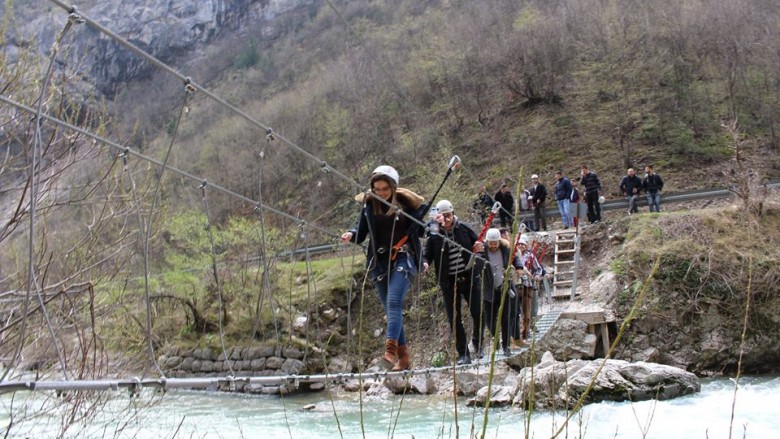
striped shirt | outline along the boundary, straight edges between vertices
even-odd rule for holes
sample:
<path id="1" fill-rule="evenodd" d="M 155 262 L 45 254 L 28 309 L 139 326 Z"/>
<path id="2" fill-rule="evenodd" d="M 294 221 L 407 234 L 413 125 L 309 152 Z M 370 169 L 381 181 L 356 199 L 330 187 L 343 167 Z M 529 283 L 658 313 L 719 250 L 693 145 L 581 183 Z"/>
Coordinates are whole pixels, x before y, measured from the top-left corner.
<path id="1" fill-rule="evenodd" d="M 461 247 L 456 244 L 448 243 L 449 255 L 448 254 L 449 262 L 449 275 L 455 275 L 461 273 L 465 271 L 466 263 L 463 258 L 462 255 Z M 453 239 L 454 237 L 452 234 L 448 234 L 448 238 Z"/>

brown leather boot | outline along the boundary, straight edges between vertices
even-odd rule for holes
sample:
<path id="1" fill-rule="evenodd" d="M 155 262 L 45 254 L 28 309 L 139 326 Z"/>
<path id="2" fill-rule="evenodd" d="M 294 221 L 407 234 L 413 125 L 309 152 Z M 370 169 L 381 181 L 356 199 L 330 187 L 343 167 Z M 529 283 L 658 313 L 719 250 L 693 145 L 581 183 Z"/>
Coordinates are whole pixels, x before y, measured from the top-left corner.
<path id="1" fill-rule="evenodd" d="M 389 370 L 394 367 L 395 364 L 398 360 L 398 341 L 394 339 L 386 339 L 385 352 L 383 356 L 377 359 L 376 366 L 386 370 Z"/>
<path id="2" fill-rule="evenodd" d="M 411 360 L 409 351 L 406 345 L 398 345 L 398 361 L 392 369 L 394 371 L 398 371 L 407 370 L 411 368 Z"/>

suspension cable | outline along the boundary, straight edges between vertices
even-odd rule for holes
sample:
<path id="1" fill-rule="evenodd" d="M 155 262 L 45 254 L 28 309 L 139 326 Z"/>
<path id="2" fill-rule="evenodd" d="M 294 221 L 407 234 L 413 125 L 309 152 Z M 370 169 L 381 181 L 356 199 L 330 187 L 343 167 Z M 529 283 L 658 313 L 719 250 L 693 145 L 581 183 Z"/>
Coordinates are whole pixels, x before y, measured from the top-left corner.
<path id="1" fill-rule="evenodd" d="M 231 376 L 235 375 L 232 365 L 225 346 L 223 320 L 223 296 L 222 287 L 218 273 L 216 258 L 215 242 L 206 188 L 208 184 L 205 180 L 200 186 L 206 219 L 207 220 L 206 229 L 208 234 L 210 247 L 210 256 L 212 264 L 212 268 L 213 278 L 217 289 L 218 301 L 218 326 L 222 353 L 229 370 Z"/>
<path id="2" fill-rule="evenodd" d="M 41 118 L 60 126 L 84 135 L 94 140 L 102 143 L 118 151 L 134 156 L 150 163 L 162 166 L 162 162 L 133 149 L 119 144 L 115 142 L 92 133 L 86 130 L 49 115 L 42 114 Z M 262 206 L 259 202 L 215 183 L 210 183 L 211 188 L 252 205 L 257 206 Z M 188 172 L 171 165 L 165 163 L 165 169 L 200 184 L 204 179 Z M 297 223 L 302 221 L 300 218 L 262 203 L 263 209 L 290 220 Z M 0 101 L 13 106 L 20 110 L 33 114 L 37 114 L 35 110 L 25 105 L 19 103 L 0 94 Z M 319 231 L 325 235 L 334 238 L 339 237 L 336 233 L 318 225 L 310 223 L 310 227 Z"/>
<path id="3" fill-rule="evenodd" d="M 40 156 L 42 145 L 42 130 L 41 117 L 43 113 L 43 105 L 53 69 L 54 62 L 60 48 L 60 44 L 65 35 L 72 25 L 84 22 L 76 13 L 70 13 L 68 19 L 52 45 L 48 64 L 42 82 L 36 110 L 34 111 L 35 131 L 29 176 L 30 194 L 30 215 L 28 243 L 28 258 L 27 291 L 23 307 L 23 319 L 20 329 L 19 342 L 11 362 L 12 367 L 7 368 L 0 378 L 0 383 L 4 380 L 13 366 L 16 366 L 21 354 L 26 333 L 29 307 L 33 287 L 34 287 L 55 348 L 57 352 L 63 375 L 68 380 L 68 374 L 64 356 L 57 342 L 56 335 L 53 329 L 49 315 L 42 297 L 35 273 L 35 233 L 36 213 L 40 174 L 37 168 L 42 160 Z"/>
<path id="4" fill-rule="evenodd" d="M 266 132 L 272 128 L 260 122 L 242 110 L 224 100 L 224 99 L 211 92 L 204 87 L 196 83 L 189 78 L 133 44 L 87 16 L 82 15 L 84 22 L 90 27 L 104 34 L 112 39 L 122 46 L 139 56 L 151 64 L 178 78 L 183 81 L 189 81 L 194 90 L 200 91 L 208 97 L 241 117 L 251 124 L 256 126 Z M 325 161 L 283 136 L 275 133 L 275 137 L 313 161 L 327 168 L 331 171 L 356 187 L 360 188 L 362 186 L 347 175 L 328 165 Z M 53 3 L 70 13 L 75 12 L 76 8 L 59 0 L 49 0 Z"/>

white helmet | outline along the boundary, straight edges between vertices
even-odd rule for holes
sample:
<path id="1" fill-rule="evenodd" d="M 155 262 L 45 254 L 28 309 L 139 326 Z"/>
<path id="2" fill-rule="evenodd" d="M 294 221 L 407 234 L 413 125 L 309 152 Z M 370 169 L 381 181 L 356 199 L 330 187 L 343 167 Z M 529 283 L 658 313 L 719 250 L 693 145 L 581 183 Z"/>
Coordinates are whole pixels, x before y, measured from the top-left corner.
<path id="1" fill-rule="evenodd" d="M 489 229 L 488 229 L 485 236 L 485 240 L 488 241 L 500 241 L 501 238 L 499 229 L 495 228 L 491 228 Z"/>
<path id="2" fill-rule="evenodd" d="M 528 245 L 529 243 L 529 239 L 527 235 L 521 235 L 521 236 L 518 243 L 521 244 Z"/>
<path id="3" fill-rule="evenodd" d="M 436 205 L 437 210 L 440 214 L 453 212 L 454 210 L 451 202 L 447 200 L 440 200 Z"/>
<path id="4" fill-rule="evenodd" d="M 372 176 L 377 175 L 386 175 L 395 182 L 396 186 L 399 184 L 399 175 L 396 169 L 391 166 L 387 165 L 383 165 L 378 167 L 373 171 Z"/>
<path id="5" fill-rule="evenodd" d="M 531 179 L 537 179 L 539 178 L 537 174 L 533 174 L 531 177 Z"/>
<path id="6" fill-rule="evenodd" d="M 599 196 L 598 201 L 599 204 L 603 204 L 605 202 L 606 198 L 602 195 L 603 196 Z"/>

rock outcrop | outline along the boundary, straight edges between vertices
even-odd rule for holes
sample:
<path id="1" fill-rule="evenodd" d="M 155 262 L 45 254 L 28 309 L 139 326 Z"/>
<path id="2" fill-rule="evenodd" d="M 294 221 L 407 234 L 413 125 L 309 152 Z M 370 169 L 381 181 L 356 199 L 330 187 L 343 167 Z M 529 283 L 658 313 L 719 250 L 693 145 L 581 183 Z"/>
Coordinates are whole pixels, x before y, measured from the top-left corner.
<path id="1" fill-rule="evenodd" d="M 592 383 L 592 387 L 584 399 L 584 403 L 592 403 L 602 401 L 642 401 L 650 399 L 670 399 L 700 391 L 701 384 L 695 374 L 678 368 L 661 364 L 640 362 L 632 363 L 621 360 L 602 360 L 586 361 L 582 360 L 556 361 L 550 352 L 546 352 L 539 363 L 533 369 L 527 368 L 521 370 L 517 386 L 509 392 L 513 397 L 513 404 L 525 407 L 532 405 L 536 408 L 573 408 Z M 504 399 L 501 392 L 492 392 L 501 403 Z"/>
<path id="2" fill-rule="evenodd" d="M 227 33 L 233 33 L 249 26 L 260 26 L 262 38 L 273 39 L 283 32 L 285 24 L 274 18 L 286 12 L 315 2 L 311 0 L 135 0 L 126 1 L 106 0 L 80 3 L 78 11 L 150 54 L 167 63 Z M 149 75 L 151 65 L 110 38 L 84 24 L 72 26 L 63 42 L 60 65 L 76 69 L 104 95 L 111 96 L 116 90 L 117 83 Z M 68 13 L 60 8 L 55 7 L 45 11 L 16 12 L 24 15 L 19 22 L 25 22 L 9 41 L 8 53 L 13 58 L 19 47 L 35 44 L 45 53 L 49 53 L 52 45 L 67 20 Z"/>
<path id="3" fill-rule="evenodd" d="M 556 361 L 550 352 L 545 352 L 540 363 L 532 368 L 528 367 L 520 371 L 516 386 L 492 386 L 490 394 L 491 405 L 506 405 L 511 404 L 527 408 L 532 406 L 536 409 L 574 408 L 583 395 L 588 391 L 582 403 L 591 403 L 603 401 L 639 401 L 653 399 L 666 400 L 700 391 L 701 387 L 699 380 L 694 374 L 672 366 L 642 362 L 631 363 L 621 360 L 600 360 L 588 361 L 576 359 L 565 362 Z M 484 405 L 488 397 L 487 388 L 483 387 L 470 402 L 471 405 Z"/>

